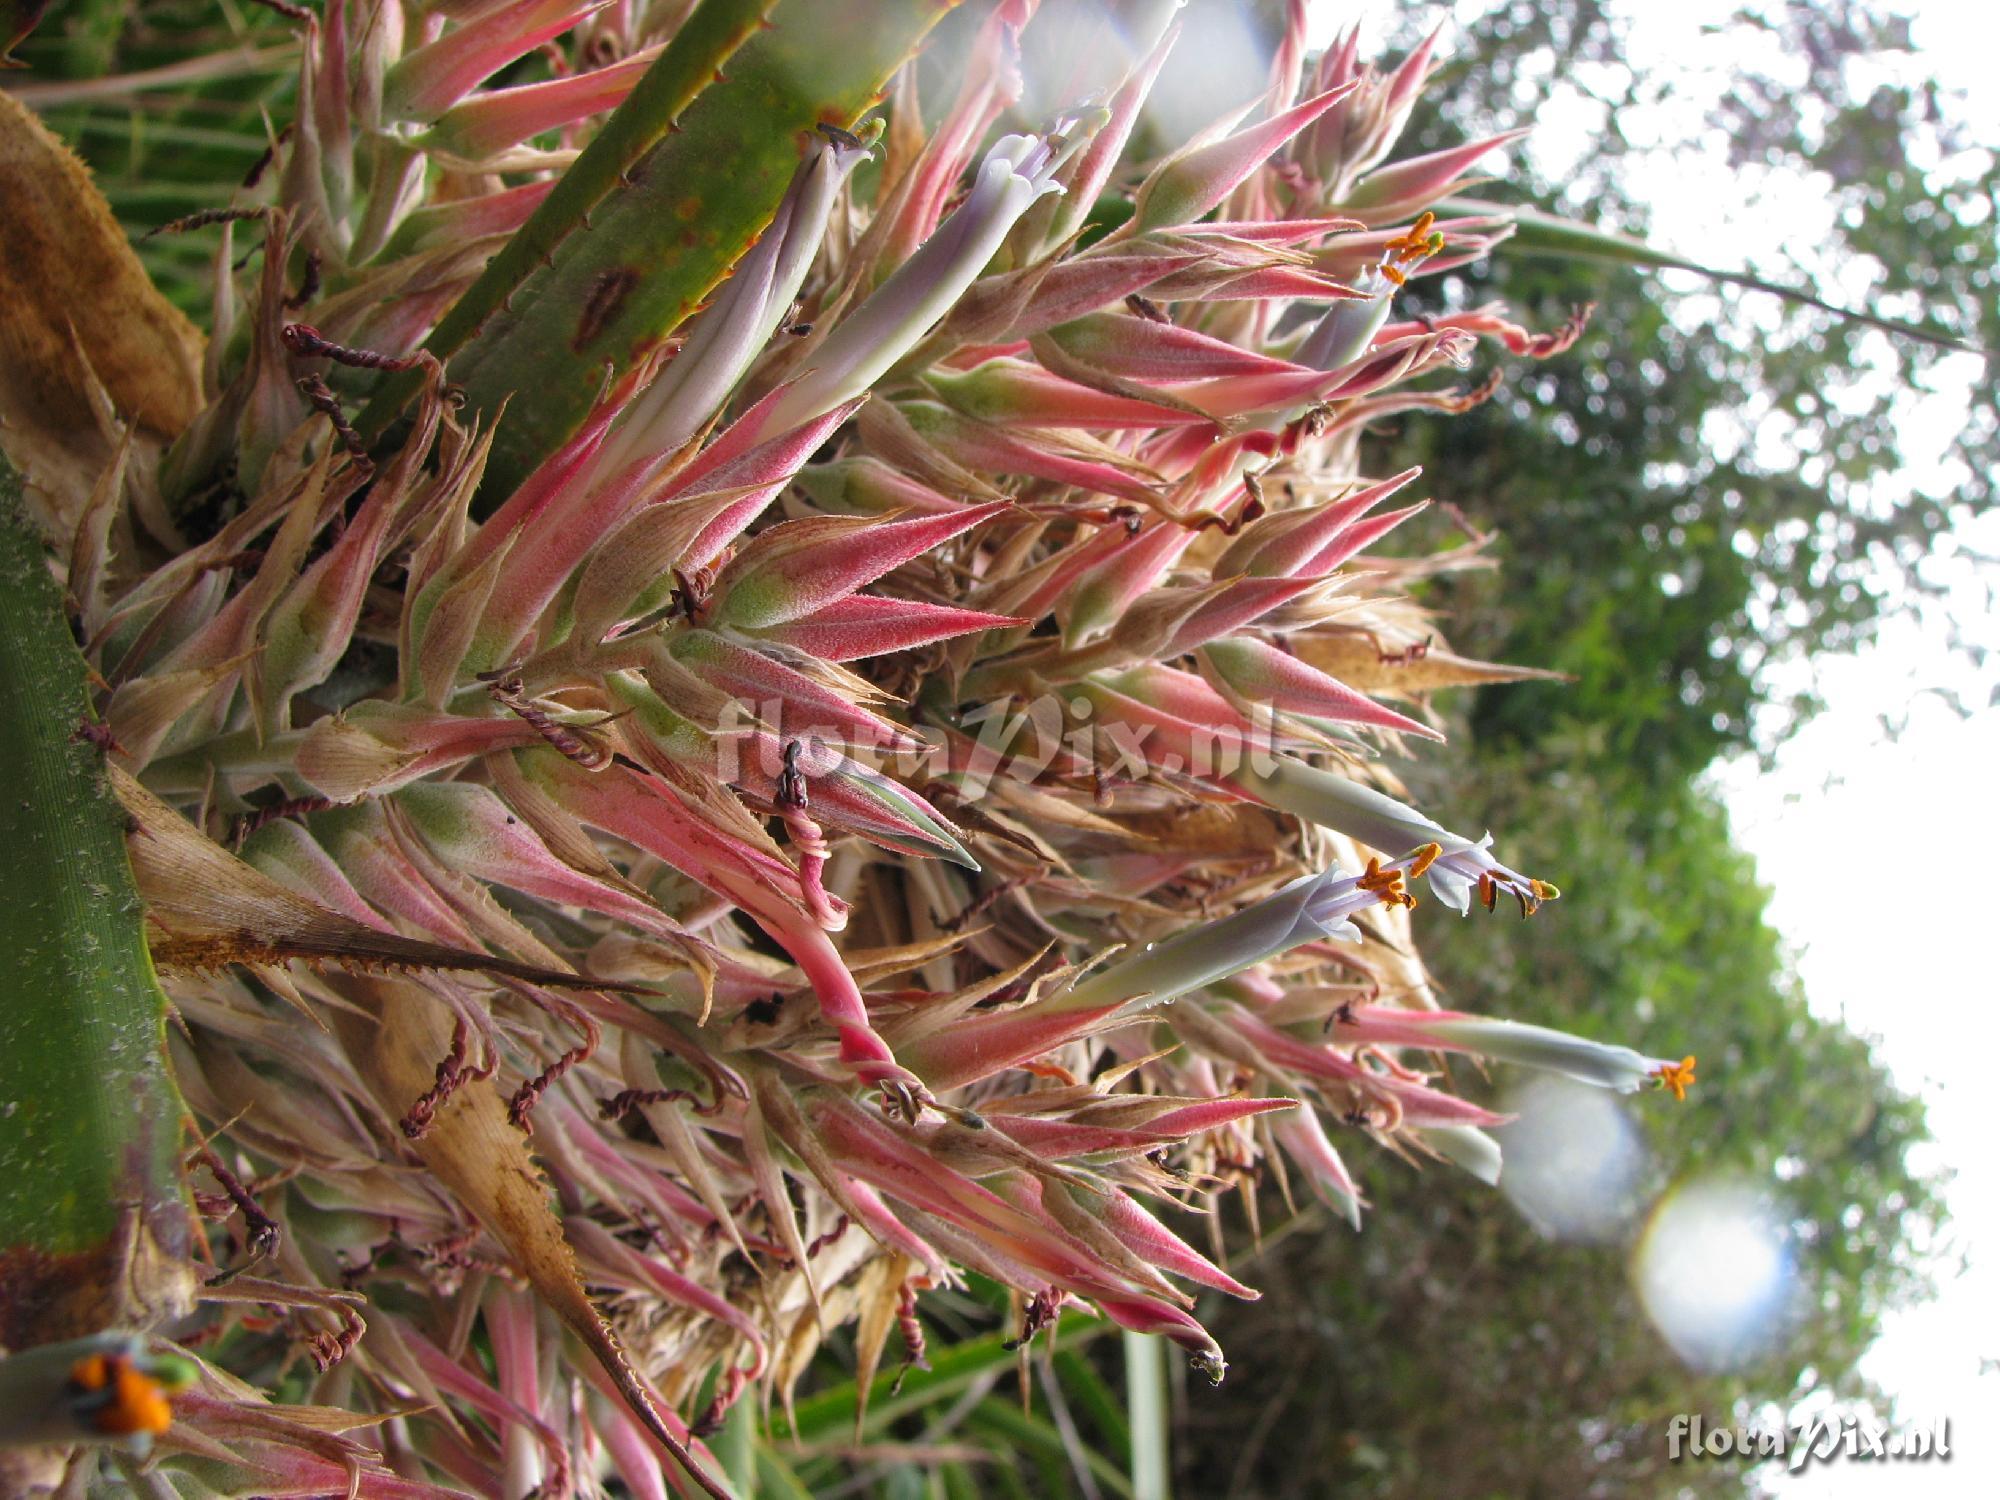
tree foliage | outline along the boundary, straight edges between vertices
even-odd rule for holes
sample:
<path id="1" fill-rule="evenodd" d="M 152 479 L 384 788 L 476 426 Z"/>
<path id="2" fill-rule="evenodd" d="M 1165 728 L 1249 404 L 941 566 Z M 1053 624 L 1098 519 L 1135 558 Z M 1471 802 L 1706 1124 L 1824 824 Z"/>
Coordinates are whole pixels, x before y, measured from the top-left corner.
<path id="1" fill-rule="evenodd" d="M 1992 500 L 2000 412 L 1980 361 L 1762 296 L 1594 264 L 1500 254 L 1438 288 L 1450 305 L 1502 299 L 1543 327 L 1595 302 L 1594 325 L 1571 354 L 1511 380 L 1490 404 L 1452 423 L 1412 421 L 1384 439 L 1384 471 L 1424 462 L 1436 495 L 1497 536 L 1498 571 L 1455 596 L 1460 644 L 1568 672 L 1575 682 L 1524 684 L 1483 694 L 1473 721 L 1482 737 L 1532 745 L 1557 724 L 1612 725 L 1611 752 L 1669 781 L 1738 748 L 1768 752 L 1813 702 L 1770 667 L 1860 643 L 1887 608 L 1924 609 L 1982 664 L 1991 645 L 1980 622 L 1943 618 L 1936 607 L 1965 542 L 1947 533 Z M 1864 5 L 1769 4 L 1741 12 L 1715 41 L 1731 65 L 1725 89 L 1704 85 L 1690 58 L 1659 66 L 1628 53 L 1629 15 L 1591 0 L 1502 0 L 1468 23 L 1456 52 L 1465 87 L 1434 90 L 1437 140 L 1559 117 L 1544 133 L 1557 151 L 1588 141 L 1576 162 L 1527 157 L 1508 180 L 1545 208 L 1689 249 L 1684 213 L 1714 197 L 1688 180 L 1714 181 L 1738 240 L 1692 247 L 1712 265 L 1748 265 L 1769 279 L 1910 320 L 1984 349 L 1998 346 L 1995 153 L 1968 138 L 1964 101 L 1915 78 L 1907 24 Z M 1937 452 L 1913 402 L 1931 390 L 1941 411 L 1964 399 L 1964 421 Z M 1662 132 L 1698 109 L 1701 123 L 1681 139 Z"/>
<path id="2" fill-rule="evenodd" d="M 1532 326 L 1552 326 L 1585 302 L 1598 312 L 1575 351 L 1509 377 L 1494 401 L 1449 423 L 1415 419 L 1379 435 L 1377 473 L 1421 462 L 1440 508 L 1433 545 L 1459 524 L 1494 533 L 1499 568 L 1436 592 L 1457 649 L 1563 670 L 1573 680 L 1487 689 L 1461 705 L 1454 757 L 1441 763 L 1467 825 L 1526 829 L 1524 854 L 1586 900 L 1563 904 L 1540 941 L 1432 912 L 1417 933 L 1449 1005 L 1485 1014 L 1532 1009 L 1589 1036 L 1667 1024 L 1701 1059 L 1702 1092 L 1683 1109 L 1639 1109 L 1653 1165 L 1648 1202 L 1680 1179 L 1720 1172 L 1764 1185 L 1789 1223 L 1803 1281 L 1785 1336 L 1750 1367 L 1701 1375 L 1676 1359 L 1641 1306 L 1627 1265 L 1638 1219 L 1612 1245 L 1556 1242 L 1447 1169 L 1421 1202 L 1406 1191 L 1410 1165 L 1382 1154 L 1365 1165 L 1373 1212 L 1359 1238 L 1283 1237 L 1257 1264 L 1270 1297 L 1226 1314 L 1218 1331 L 1240 1358 L 1222 1402 L 1189 1399 L 1181 1481 L 1190 1494 L 1556 1496 L 1742 1493 L 1742 1466 L 1668 1464 L 1663 1433 L 1677 1411 L 1711 1418 L 1827 1398 L 1872 1399 L 1855 1368 L 1887 1311 L 1922 1292 L 1942 1183 L 1912 1166 L 1924 1116 L 1851 1031 L 1812 1012 L 1764 915 L 1766 895 L 1699 774 L 1721 753 L 1771 750 L 1814 703 L 1772 665 L 1858 644 L 1890 608 L 1937 609 L 1958 523 L 1990 500 L 1997 431 L 1992 394 L 1965 357 L 1886 338 L 1806 307 L 1607 266 L 1502 253 L 1433 288 L 1433 310 L 1503 299 Z M 1717 50 L 1744 64 L 1699 127 L 1747 195 L 1786 181 L 1823 193 L 1826 224 L 1763 244 L 1699 246 L 1702 256 L 1994 346 L 1994 156 L 1964 140 L 1957 100 L 1909 79 L 1907 26 L 1862 6 L 1771 5 L 1735 19 Z M 1437 90 L 1436 140 L 1525 124 L 1565 99 L 1560 146 L 1589 141 L 1537 186 L 1532 158 L 1509 176 L 1549 210 L 1685 247 L 1674 223 L 1642 206 L 1660 158 L 1699 144 L 1645 133 L 1694 84 L 1630 50 L 1630 15 L 1590 0 L 1499 0 L 1452 32 L 1463 88 Z M 1966 382 L 1969 408 L 1948 455 L 1916 450 L 1909 393 Z M 1958 644 L 1980 656 L 1971 621 L 1947 621 Z"/>
<path id="3" fill-rule="evenodd" d="M 1518 924 L 1465 923 L 1433 910 L 1418 931 L 1450 1005 L 1487 1014 L 1523 1008 L 1585 1035 L 1616 1036 L 1638 1017 L 1670 1026 L 1700 1058 L 1702 1089 L 1679 1108 L 1649 1100 L 1629 1112 L 1643 1128 L 1653 1165 L 1646 1202 L 1680 1180 L 1728 1175 L 1766 1186 L 1789 1226 L 1802 1279 L 1783 1336 L 1749 1368 L 1707 1376 L 1687 1369 L 1669 1349 L 1634 1293 L 1627 1254 L 1644 1221 L 1636 1216 L 1612 1245 L 1547 1240 L 1523 1214 L 1496 1212 L 1491 1191 L 1439 1165 L 1426 1168 L 1432 1192 L 1410 1192 L 1411 1165 L 1379 1152 L 1364 1172 L 1373 1209 L 1359 1237 L 1289 1236 L 1256 1264 L 1267 1298 L 1223 1312 L 1218 1334 L 1239 1356 L 1221 1400 L 1190 1397 L 1185 1492 L 1209 1495 L 1491 1495 L 1559 1497 L 1741 1493 L 1742 1467 L 1668 1464 L 1663 1435 L 1674 1412 L 1709 1418 L 1817 1397 L 1867 1398 L 1854 1369 L 1885 1313 L 1925 1284 L 1914 1254 L 1937 1222 L 1937 1185 L 1911 1168 L 1909 1149 L 1925 1137 L 1921 1105 L 1895 1088 L 1860 1037 L 1812 1013 L 1786 967 L 1748 858 L 1730 847 L 1724 813 L 1698 790 L 1666 795 L 1608 768 L 1602 747 L 1570 744 L 1493 766 L 1473 781 L 1468 821 L 1510 819 L 1538 861 L 1587 898 L 1542 915 L 1560 927 L 1526 942 Z"/>

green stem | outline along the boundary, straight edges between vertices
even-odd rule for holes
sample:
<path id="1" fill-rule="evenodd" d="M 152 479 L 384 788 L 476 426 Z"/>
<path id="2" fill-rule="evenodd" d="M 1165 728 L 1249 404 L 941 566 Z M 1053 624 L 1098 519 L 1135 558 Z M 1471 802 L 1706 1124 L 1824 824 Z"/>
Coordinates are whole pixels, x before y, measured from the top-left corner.
<path id="1" fill-rule="evenodd" d="M 1121 1335 L 1126 1367 L 1128 1407 L 1132 1458 L 1132 1489 L 1135 1500 L 1169 1500 L 1169 1448 L 1167 1399 L 1163 1340 L 1158 1336 L 1127 1331 Z"/>
<path id="2" fill-rule="evenodd" d="M 1505 253 L 1602 262 L 1649 270 L 1674 269 L 1688 271 L 1716 281 L 1762 292 L 1901 337 L 1960 352 L 1985 355 L 1985 350 L 1919 325 L 1836 304 L 1805 289 L 1769 281 L 1746 272 L 1709 266 L 1660 249 L 1642 240 L 1522 206 L 1454 198 L 1435 205 L 1441 217 L 1500 215 L 1514 220 L 1514 232 L 1505 243 Z"/>
<path id="3" fill-rule="evenodd" d="M 21 102 L 39 111 L 79 103 L 105 101 L 130 101 L 134 95 L 226 79 L 238 82 L 251 75 L 269 72 L 289 73 L 298 58 L 298 47 L 288 44 L 262 49 L 245 49 L 208 54 L 141 72 L 81 80 L 61 80 L 13 85 L 9 91 Z"/>
<path id="4" fill-rule="evenodd" d="M 188 1223 L 178 1162 L 183 1108 L 167 1071 L 164 1050 L 165 1001 L 154 976 L 124 841 L 125 815 L 105 783 L 102 751 L 77 733 L 92 718 L 84 660 L 70 637 L 61 597 L 12 470 L 0 460 L 0 759 L 9 780 L 0 804 L 0 930 L 9 972 L 7 1001 L 0 1009 L 0 1347 L 16 1348 L 120 1326 L 144 1325 L 182 1310 L 192 1287 L 186 1258 Z"/>
<path id="5" fill-rule="evenodd" d="M 724 277 L 771 219 L 816 125 L 853 125 L 952 0 L 739 0 L 706 0 L 528 222 L 441 323 L 426 346 L 449 364 L 451 378 L 489 420 L 504 400 L 519 395 L 498 427 L 484 476 L 487 494 L 505 495 L 579 428 L 603 389 L 606 372 L 623 373 L 648 358 Z M 415 388 L 409 377 L 391 377 L 356 425 L 370 438 L 385 429 Z"/>

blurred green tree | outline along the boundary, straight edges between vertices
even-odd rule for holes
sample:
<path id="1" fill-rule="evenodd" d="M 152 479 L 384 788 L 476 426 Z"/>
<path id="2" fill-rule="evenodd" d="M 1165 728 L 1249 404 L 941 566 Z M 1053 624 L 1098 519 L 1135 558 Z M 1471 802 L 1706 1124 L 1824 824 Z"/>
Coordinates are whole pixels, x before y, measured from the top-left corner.
<path id="1" fill-rule="evenodd" d="M 1887 609 L 1917 609 L 1983 665 L 1995 645 L 1990 622 L 1948 617 L 1937 604 L 1966 541 L 1952 527 L 1991 503 L 2000 454 L 2000 407 L 1982 361 L 1767 296 L 1606 265 L 1505 253 L 1419 290 L 1419 310 L 1503 299 L 1532 326 L 1552 326 L 1585 302 L 1599 307 L 1586 339 L 1564 359 L 1516 371 L 1489 405 L 1449 422 L 1412 420 L 1381 436 L 1383 472 L 1420 462 L 1438 477 L 1431 491 L 1496 536 L 1499 571 L 1446 599 L 1460 646 L 1569 672 L 1575 682 L 1521 684 L 1484 693 L 1471 712 L 1481 741 L 1530 746 L 1564 725 L 1610 725 L 1609 753 L 1669 783 L 1736 749 L 1770 750 L 1814 703 L 1810 687 L 1770 667 L 1856 646 Z M 1664 243 L 1984 348 L 2000 347 L 2000 172 L 1961 120 L 1966 102 L 1916 78 L 1907 22 L 1864 4 L 1773 3 L 1746 9 L 1715 34 L 1710 55 L 1667 63 L 1629 53 L 1631 13 L 1591 0 L 1499 0 L 1452 32 L 1454 83 L 1427 92 L 1438 112 L 1418 126 L 1429 144 L 1554 117 L 1564 122 L 1509 172 L 1507 197 Z M 1762 231 L 1745 242 L 1691 246 L 1675 215 L 1720 193 L 1739 200 L 1732 222 Z M 1939 442 L 1909 417 L 1917 394 L 1965 401 L 1962 423 Z"/>
<path id="2" fill-rule="evenodd" d="M 1887 1311 L 1922 1292 L 1941 1216 L 1939 1177 L 1920 1167 L 1924 1115 L 1845 1026 L 1813 1015 L 1763 914 L 1767 898 L 1700 774 L 1721 754 L 1771 751 L 1816 704 L 1782 664 L 1856 646 L 1888 609 L 1922 610 L 1982 665 L 1990 623 L 1944 617 L 1939 604 L 1962 520 L 1991 502 L 2000 417 L 1978 361 L 1767 297 L 1613 266 L 1505 253 L 1416 291 L 1419 311 L 1504 300 L 1530 326 L 1553 326 L 1584 302 L 1599 310 L 1582 344 L 1549 364 L 1512 367 L 1497 399 L 1450 422 L 1409 419 L 1376 435 L 1376 473 L 1423 463 L 1434 495 L 1493 540 L 1500 567 L 1431 598 L 1459 650 L 1563 670 L 1575 680 L 1487 689 L 1457 705 L 1456 752 L 1425 767 L 1451 787 L 1462 825 L 1505 827 L 1518 856 L 1574 892 L 1527 927 L 1420 913 L 1420 940 L 1450 1004 L 1628 1040 L 1636 1027 L 1701 1057 L 1702 1091 L 1684 1108 L 1637 1106 L 1654 1166 L 1649 1198 L 1690 1172 L 1733 1172 L 1767 1186 L 1790 1224 L 1803 1286 L 1784 1338 L 1748 1368 L 1702 1375 L 1679 1362 L 1642 1310 L 1626 1263 L 1636 1221 L 1617 1245 L 1556 1243 L 1466 1178 L 1412 1193 L 1409 1165 L 1379 1155 L 1363 1168 L 1374 1209 L 1361 1237 L 1285 1236 L 1255 1266 L 1265 1301 L 1218 1310 L 1220 1336 L 1238 1357 L 1221 1397 L 1192 1393 L 1181 1411 L 1180 1492 L 1205 1495 L 1544 1496 L 1743 1494 L 1743 1466 L 1668 1464 L 1663 1433 L 1676 1411 L 1718 1418 L 1828 1397 L 1871 1399 L 1856 1367 Z M 1459 12 L 1448 39 L 1457 86 L 1432 90 L 1427 145 L 1560 116 L 1553 153 L 1517 163 L 1504 196 L 1686 248 L 1667 216 L 1643 205 L 1666 160 L 1702 161 L 1715 191 L 1770 198 L 1782 215 L 1802 183 L 1825 217 L 1749 245 L 1702 245 L 1701 256 L 1992 348 L 1998 335 L 1995 155 L 1969 144 L 1957 100 L 1914 78 L 1908 24 L 1867 5 L 1768 4 L 1742 11 L 1712 38 L 1731 73 L 1725 90 L 1632 49 L 1630 11 L 1589 0 L 1504 0 Z M 1908 421 L 1912 391 L 1962 391 L 1966 418 L 1940 453 Z M 1658 132 L 1674 118 L 1699 122 L 1683 139 Z M 1267 1225 L 1283 1209 L 1267 1184 Z"/>
<path id="3" fill-rule="evenodd" d="M 1674 1412 L 1702 1413 L 1707 1420 L 1824 1397 L 1869 1398 L 1854 1368 L 1885 1313 L 1926 1285 L 1919 1255 L 1937 1229 L 1939 1184 L 1916 1167 L 1910 1150 L 1925 1138 L 1921 1106 L 1888 1079 L 1861 1037 L 1811 1013 L 1763 916 L 1765 896 L 1712 798 L 1685 786 L 1668 793 L 1607 765 L 1600 747 L 1555 742 L 1529 757 L 1453 772 L 1471 824 L 1503 822 L 1531 867 L 1561 870 L 1575 898 L 1546 908 L 1530 926 L 1421 910 L 1419 935 L 1450 1004 L 1478 1012 L 1518 1014 L 1608 1040 L 1644 1033 L 1700 1056 L 1701 1086 L 1684 1105 L 1647 1095 L 1630 1103 L 1653 1160 L 1645 1201 L 1688 1174 L 1733 1174 L 1769 1186 L 1792 1238 L 1801 1281 L 1784 1335 L 1754 1364 L 1725 1374 L 1698 1374 L 1679 1362 L 1643 1310 L 1626 1265 L 1636 1220 L 1610 1245 L 1554 1242 L 1483 1186 L 1439 1164 L 1420 1193 L 1408 1165 L 1378 1152 L 1363 1171 L 1373 1208 L 1359 1237 L 1328 1223 L 1276 1243 L 1250 1274 L 1265 1300 L 1217 1308 L 1218 1334 L 1234 1360 L 1223 1391 L 1188 1395 L 1180 1492 L 1208 1496 L 1506 1496 L 1512 1499 L 1743 1493 L 1742 1466 L 1668 1464 L 1664 1438 Z M 1267 1184 L 1267 1224 L 1285 1216 Z"/>

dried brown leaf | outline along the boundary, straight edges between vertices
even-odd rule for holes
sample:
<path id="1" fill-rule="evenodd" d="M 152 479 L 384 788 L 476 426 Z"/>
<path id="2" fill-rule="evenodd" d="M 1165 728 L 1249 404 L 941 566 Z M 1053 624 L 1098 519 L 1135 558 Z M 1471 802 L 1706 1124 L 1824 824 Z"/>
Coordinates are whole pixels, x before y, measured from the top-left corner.
<path id="1" fill-rule="evenodd" d="M 556 987 L 606 989 L 633 988 L 376 930 L 301 897 L 216 844 L 115 764 L 108 767 L 111 785 L 133 821 L 127 840 L 136 882 L 152 929 L 149 942 L 156 964 L 200 971 L 240 962 L 269 963 L 300 959 L 362 969 L 396 968 L 471 971 L 495 974 Z"/>
<path id="2" fill-rule="evenodd" d="M 725 1500 L 727 1495 L 670 1432 L 618 1338 L 584 1290 L 574 1255 L 551 1203 L 551 1189 L 530 1154 L 525 1136 L 509 1122 L 506 1099 L 490 1080 L 474 1080 L 439 1104 L 430 1129 L 413 1145 L 431 1171 L 504 1246 L 541 1299 L 596 1357 L 614 1386 L 655 1440 L 669 1448 L 704 1492 Z M 337 980 L 338 989 L 367 1015 L 336 1013 L 335 1026 L 349 1055 L 389 1121 L 401 1120 L 415 1101 L 433 1088 L 435 1061 L 451 1047 L 452 1015 L 410 981 L 350 974 Z"/>
<path id="3" fill-rule="evenodd" d="M 1300 658 L 1360 692 L 1413 700 L 1440 689 L 1534 680 L 1564 680 L 1563 674 L 1534 668 L 1486 662 L 1458 655 L 1434 645 L 1424 648 L 1420 641 L 1389 647 L 1368 633 L 1305 635 L 1291 637 L 1292 648 Z"/>
<path id="4" fill-rule="evenodd" d="M 201 409 L 202 335 L 155 289 L 83 164 L 17 99 L 0 93 L 0 198 L 6 221 L 0 240 L 0 408 L 7 416 L 0 443 L 30 478 L 46 508 L 41 520 L 65 540 L 118 443 L 104 432 L 91 384 L 98 381 L 114 406 L 157 445 L 175 436 Z"/>

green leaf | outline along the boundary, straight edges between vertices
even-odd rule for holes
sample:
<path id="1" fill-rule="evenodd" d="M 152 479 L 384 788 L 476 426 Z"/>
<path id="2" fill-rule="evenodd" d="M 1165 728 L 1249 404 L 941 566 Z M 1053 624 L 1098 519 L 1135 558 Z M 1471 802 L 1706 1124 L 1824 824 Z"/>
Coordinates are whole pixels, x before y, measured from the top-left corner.
<path id="1" fill-rule="evenodd" d="M 488 321 L 498 312 L 506 320 L 514 298 L 539 268 L 553 270 L 575 258 L 581 245 L 564 245 L 581 227 L 593 234 L 618 229 L 616 204 L 607 205 L 624 180 L 635 177 L 652 151 L 680 129 L 679 118 L 774 7 L 777 0 L 708 0 L 677 32 L 634 89 L 524 224 L 487 264 L 480 275 L 439 322 L 424 346 L 441 359 L 453 361 L 456 374 L 475 356 L 454 360 L 466 345 L 488 331 Z M 421 373 L 407 372 L 389 380 L 357 421 L 358 430 L 374 437 L 421 386 Z"/>
<path id="2" fill-rule="evenodd" d="M 1069 1346 L 1059 1346 L 1052 1356 L 1053 1367 L 1065 1393 L 1082 1413 L 1096 1426 L 1101 1440 L 1100 1446 L 1114 1462 L 1130 1465 L 1131 1435 L 1121 1400 L 1090 1362 Z"/>
<path id="3" fill-rule="evenodd" d="M 875 1379 L 869 1394 L 866 1425 L 869 1431 L 880 1430 L 896 1418 L 963 1389 L 989 1371 L 1012 1366 L 1017 1356 L 1007 1346 L 1012 1336 L 1004 1331 L 930 1351 L 931 1370 L 885 1370 Z M 796 1403 L 797 1428 L 788 1434 L 808 1443 L 844 1436 L 852 1424 L 857 1391 L 854 1381 L 850 1380 Z M 1110 1324 L 1073 1312 L 1064 1316 L 1052 1335 L 1058 1348 L 1077 1349 L 1112 1329 Z M 781 1417 L 773 1416 L 773 1435 L 785 1430 Z"/>
<path id="4" fill-rule="evenodd" d="M 187 1255 L 188 1221 L 179 1166 L 182 1107 L 163 1056 L 166 1003 L 154 975 L 125 846 L 124 813 L 106 786 L 101 749 L 76 734 L 91 719 L 85 662 L 70 637 L 60 596 L 12 469 L 0 459 L 0 759 L 10 782 L 0 804 L 0 934 L 8 967 L 8 993 L 0 1011 L 0 1346 L 17 1347 L 178 1316 L 193 1290 Z"/>
<path id="5" fill-rule="evenodd" d="M 746 1496 L 761 1495 L 773 1500 L 810 1500 L 811 1491 L 789 1465 L 766 1445 L 760 1445 L 755 1452 L 756 1490 L 745 1490 Z"/>
<path id="6" fill-rule="evenodd" d="M 602 388 L 606 368 L 622 372 L 648 356 L 728 272 L 773 215 L 796 166 L 801 138 L 818 124 L 852 125 L 952 0 L 761 0 L 706 0 L 528 223 L 441 323 L 426 346 L 448 364 L 473 406 L 490 417 L 510 394 L 531 387 L 535 399 L 515 402 L 499 428 L 486 474 L 494 493 L 505 494 L 578 428 Z M 385 387 L 359 424 L 365 434 L 384 428 L 416 384 L 403 376 Z"/>
<path id="7" fill-rule="evenodd" d="M 1072 1451 L 1060 1431 L 1050 1423 L 1021 1411 L 1011 1400 L 997 1395 L 985 1398 L 975 1409 L 973 1424 L 1007 1441 L 1007 1446 L 1040 1459 L 1045 1477 L 1058 1483 L 1073 1476 L 1072 1463 L 1079 1458 L 1091 1474 L 1107 1492 L 1131 1500 L 1135 1493 L 1132 1482 L 1102 1455 L 1083 1446 Z"/>
<path id="8" fill-rule="evenodd" d="M 712 1448 L 730 1482 L 742 1500 L 752 1500 L 758 1493 L 758 1452 L 756 1404 L 750 1401 L 739 1401 L 727 1412 L 721 1433 Z"/>

